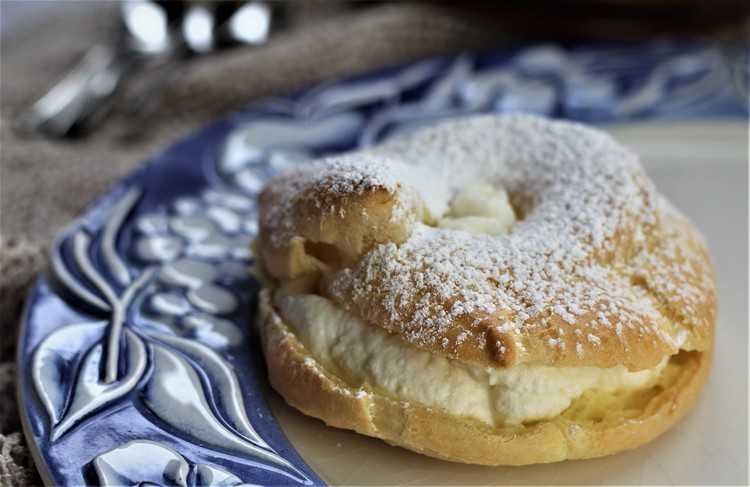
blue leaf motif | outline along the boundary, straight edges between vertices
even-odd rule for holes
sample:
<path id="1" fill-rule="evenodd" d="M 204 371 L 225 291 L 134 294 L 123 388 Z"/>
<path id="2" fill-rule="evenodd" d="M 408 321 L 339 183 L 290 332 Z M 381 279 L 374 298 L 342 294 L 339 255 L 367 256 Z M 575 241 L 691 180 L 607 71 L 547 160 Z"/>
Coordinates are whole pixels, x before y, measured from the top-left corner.
<path id="1" fill-rule="evenodd" d="M 105 383 L 101 380 L 100 373 L 103 354 L 103 346 L 99 343 L 95 345 L 88 351 L 81 364 L 72 394 L 71 404 L 67 412 L 53 428 L 51 434 L 51 440 L 55 441 L 85 416 L 98 409 L 105 406 L 127 394 L 136 386 L 146 369 L 147 359 L 145 346 L 140 338 L 134 333 L 129 330 L 125 330 L 128 352 L 127 371 L 123 377 L 115 382 Z"/>
<path id="2" fill-rule="evenodd" d="M 160 340 L 178 349 L 198 364 L 209 379 L 209 383 L 217 390 L 224 418 L 227 423 L 245 438 L 259 446 L 269 449 L 271 448 L 257 433 L 246 414 L 244 402 L 239 382 L 231 366 L 216 352 L 201 343 L 191 340 L 167 335 L 158 337 Z"/>
<path id="3" fill-rule="evenodd" d="M 64 377 L 68 376 L 78 361 L 80 350 L 85 350 L 101 338 L 107 322 L 103 321 L 67 325 L 56 330 L 49 335 L 39 344 L 34 353 L 31 366 L 32 379 L 36 392 L 49 416 L 52 425 L 57 424 L 62 415 L 69 392 L 63 389 L 65 382 Z"/>
<path id="4" fill-rule="evenodd" d="M 363 116 L 356 112 L 349 112 L 345 111 L 310 120 L 303 120 L 286 117 L 279 117 L 275 116 L 257 119 L 244 125 L 228 136 L 224 146 L 222 167 L 240 167 L 243 161 L 259 150 L 270 148 L 274 149 L 299 147 L 307 150 L 353 137 L 362 128 L 364 121 Z"/>
<path id="5" fill-rule="evenodd" d="M 223 469 L 213 466 L 205 464 L 198 464 L 196 468 L 196 486 L 204 487 L 231 487 L 248 486 L 251 484 L 245 484 L 236 476 Z"/>
<path id="6" fill-rule="evenodd" d="M 369 104 L 397 99 L 403 92 L 416 87 L 432 78 L 438 74 L 441 66 L 440 62 L 432 61 L 426 61 L 406 68 L 394 76 L 386 78 L 362 80 L 353 82 L 339 83 L 335 85 L 312 90 L 301 99 L 296 110 L 302 116 L 320 115 L 345 111 L 360 108 Z"/>
<path id="7" fill-rule="evenodd" d="M 197 372 L 189 362 L 178 353 L 162 345 L 152 344 L 154 373 L 144 390 L 144 401 L 147 407 L 160 419 L 177 430 L 206 444 L 245 454 L 267 463 L 269 468 L 277 471 L 299 482 L 309 482 L 304 475 L 289 462 L 267 447 L 261 447 L 230 430 L 215 416 L 209 404 L 206 391 Z"/>
<path id="8" fill-rule="evenodd" d="M 131 188 L 110 210 L 102 234 L 101 244 L 100 248 L 103 256 L 103 260 L 107 265 L 112 276 L 123 286 L 129 285 L 132 279 L 126 266 L 116 249 L 116 241 L 120 230 L 127 216 L 139 199 L 141 192 L 139 188 Z"/>
<path id="9" fill-rule="evenodd" d="M 111 306 L 100 297 L 85 287 L 75 278 L 68 269 L 62 256 L 64 249 L 65 242 L 69 237 L 73 230 L 68 230 L 57 239 L 53 245 L 54 249 L 50 257 L 50 263 L 52 274 L 56 280 L 60 282 L 66 290 L 82 301 L 93 307 L 101 311 L 107 312 L 111 311 Z"/>
<path id="10" fill-rule="evenodd" d="M 105 486 L 142 485 L 166 485 L 184 487 L 254 487 L 254 484 L 243 483 L 237 476 L 220 467 L 207 464 L 192 464 L 177 451 L 158 442 L 140 439 L 131 441 L 96 457 L 92 463 L 100 485 Z"/>
<path id="11" fill-rule="evenodd" d="M 158 443 L 147 440 L 134 440 L 98 456 L 92 463 L 101 486 L 141 485 L 145 484 L 170 485 L 186 487 L 189 470 L 189 465 L 181 455 L 172 449 Z"/>

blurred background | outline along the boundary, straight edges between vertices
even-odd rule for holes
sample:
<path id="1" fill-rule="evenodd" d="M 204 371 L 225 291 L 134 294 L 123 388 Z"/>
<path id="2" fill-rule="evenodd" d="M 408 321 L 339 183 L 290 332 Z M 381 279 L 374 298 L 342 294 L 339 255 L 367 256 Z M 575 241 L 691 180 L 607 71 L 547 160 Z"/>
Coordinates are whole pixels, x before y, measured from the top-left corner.
<path id="1" fill-rule="evenodd" d="M 2 1 L 3 73 L 3 112 L 14 115 L 11 121 L 16 133 L 54 138 L 77 138 L 95 132 L 116 134 L 119 140 L 157 137 L 172 124 L 209 119 L 261 97 L 286 93 L 305 86 L 428 57 L 467 51 L 503 50 L 513 54 L 528 46 L 553 46 L 561 51 L 571 47 L 638 48 L 640 52 L 620 57 L 633 65 L 641 56 L 645 64 L 669 60 L 700 46 L 715 50 L 659 68 L 661 77 L 699 76 L 699 68 L 727 70 L 725 81 L 741 93 L 747 86 L 748 3 L 730 0 L 583 0 L 486 3 L 476 2 L 405 3 L 320 1 L 298 2 L 138 0 L 118 2 L 32 1 Z M 630 73 L 618 73 L 625 84 Z M 560 57 L 547 62 L 566 62 Z"/>
<path id="2" fill-rule="evenodd" d="M 366 80 L 368 73 L 436 57 L 439 75 L 426 76 L 434 88 L 437 77 L 458 87 L 440 100 L 444 116 L 467 111 L 526 111 L 598 125 L 615 131 L 658 165 L 679 164 L 698 169 L 699 173 L 654 171 L 659 184 L 672 191 L 709 236 L 709 242 L 723 254 L 717 266 L 726 294 L 724 313 L 747 325 L 746 303 L 737 290 L 747 292 L 747 138 L 750 2 L 727 0 L 585 0 L 480 2 L 198 1 L 1 1 L 0 116 L 0 333 L 0 440 L 0 484 L 21 485 L 39 482 L 22 438 L 13 394 L 15 329 L 27 286 L 45 264 L 45 253 L 54 235 L 91 200 L 146 159 L 197 128 L 267 97 L 294 96 L 302 89 L 353 77 Z M 699 195 L 714 176 L 713 194 L 726 194 L 724 215 L 737 222 L 729 233 L 699 199 L 677 195 Z M 687 141 L 708 139 L 715 142 L 685 151 Z M 370 90 L 383 89 L 364 83 L 356 96 L 366 99 Z M 390 133 L 385 124 L 368 142 L 376 142 Z M 660 139 L 649 138 L 654 123 L 660 126 Z M 739 356 L 748 339 L 735 341 Z"/>

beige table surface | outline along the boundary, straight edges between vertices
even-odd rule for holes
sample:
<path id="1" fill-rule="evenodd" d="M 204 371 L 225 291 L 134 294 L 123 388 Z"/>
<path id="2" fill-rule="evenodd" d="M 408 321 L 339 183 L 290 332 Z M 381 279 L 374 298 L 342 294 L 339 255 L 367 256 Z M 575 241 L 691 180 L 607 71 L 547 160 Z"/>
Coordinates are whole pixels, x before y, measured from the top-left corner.
<path id="1" fill-rule="evenodd" d="M 306 417 L 289 407 L 274 393 L 270 394 L 271 405 L 284 430 L 302 456 L 322 478 L 332 484 L 420 484 L 461 484 L 482 485 L 505 484 L 602 484 L 693 485 L 748 484 L 748 126 L 738 122 L 675 123 L 622 125 L 608 127 L 615 137 L 638 152 L 658 188 L 692 219 L 706 237 L 715 260 L 720 300 L 720 314 L 716 338 L 715 364 L 707 386 L 693 411 L 677 426 L 650 444 L 633 451 L 605 458 L 535 466 L 494 468 L 455 464 L 429 458 L 350 432 L 327 427 L 320 421 Z"/>

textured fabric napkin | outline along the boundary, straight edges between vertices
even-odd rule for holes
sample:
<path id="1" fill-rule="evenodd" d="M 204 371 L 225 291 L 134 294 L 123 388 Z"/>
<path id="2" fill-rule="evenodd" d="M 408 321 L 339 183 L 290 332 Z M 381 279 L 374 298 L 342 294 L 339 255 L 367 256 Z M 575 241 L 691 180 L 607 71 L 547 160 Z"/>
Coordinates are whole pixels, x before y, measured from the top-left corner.
<path id="1" fill-rule="evenodd" d="M 240 48 L 193 61 L 167 89 L 161 109 L 140 125 L 139 134 L 132 134 L 124 117 L 115 115 L 87 139 L 63 142 L 20 138 L 11 130 L 12 116 L 35 99 L 67 70 L 91 44 L 111 39 L 117 21 L 116 4 L 87 2 L 83 5 L 70 4 L 47 15 L 32 28 L 19 30 L 2 39 L 0 148 L 0 444 L 0 486 L 36 485 L 40 483 L 24 441 L 16 406 L 14 353 L 19 316 L 29 284 L 47 263 L 46 253 L 52 238 L 92 200 L 145 159 L 197 127 L 258 97 L 294 90 L 313 83 L 433 55 L 497 45 L 502 31 L 445 8 L 422 4 L 387 4 L 349 11 L 329 2 L 300 2 L 289 30 L 281 33 L 266 46 L 258 48 Z"/>

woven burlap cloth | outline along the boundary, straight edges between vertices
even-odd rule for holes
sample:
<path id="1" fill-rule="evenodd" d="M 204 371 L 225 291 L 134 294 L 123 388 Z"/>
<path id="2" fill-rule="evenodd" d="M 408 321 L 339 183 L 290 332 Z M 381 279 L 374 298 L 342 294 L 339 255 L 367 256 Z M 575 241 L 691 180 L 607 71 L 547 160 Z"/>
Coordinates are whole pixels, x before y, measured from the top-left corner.
<path id="1" fill-rule="evenodd" d="M 47 14 L 31 27 L 5 34 L 2 43 L 0 153 L 2 165 L 0 171 L 0 486 L 36 485 L 40 482 L 23 438 L 15 397 L 16 366 L 14 360 L 19 315 L 30 283 L 47 264 L 46 254 L 53 236 L 75 217 L 87 203 L 151 155 L 205 123 L 260 97 L 287 92 L 322 81 L 429 56 L 492 46 L 500 41 L 502 30 L 443 7 L 420 4 L 384 4 L 351 9 L 332 2 L 299 2 L 292 15 L 291 26 L 262 48 L 238 48 L 193 61 L 167 89 L 160 110 L 138 125 L 142 129 L 134 135 L 125 116 L 113 116 L 88 138 L 63 142 L 18 137 L 11 128 L 15 115 L 48 88 L 94 43 L 112 38 L 117 22 L 117 5 L 88 2 L 84 6 L 72 4 Z"/>

